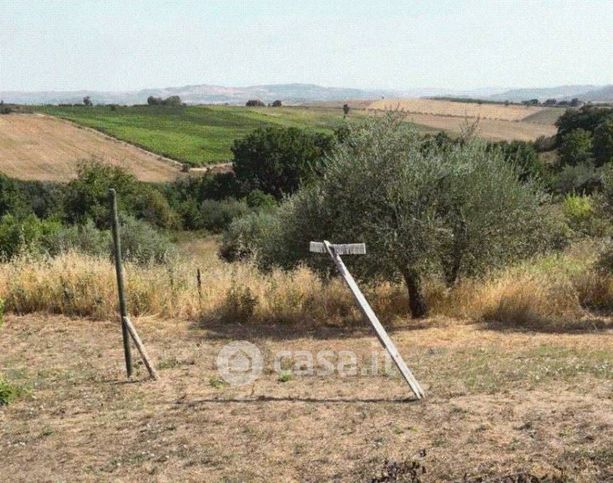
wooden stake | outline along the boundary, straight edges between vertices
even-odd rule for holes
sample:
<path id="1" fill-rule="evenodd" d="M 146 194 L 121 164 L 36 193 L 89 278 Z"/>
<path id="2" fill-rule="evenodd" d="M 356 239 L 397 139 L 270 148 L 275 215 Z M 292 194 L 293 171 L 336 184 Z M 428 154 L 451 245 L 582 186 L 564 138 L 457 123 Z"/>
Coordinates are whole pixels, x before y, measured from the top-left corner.
<path id="1" fill-rule="evenodd" d="M 151 377 L 156 380 L 160 378 L 159 377 L 153 366 L 150 362 L 144 346 L 133 325 L 128 317 L 123 317 L 122 319 L 124 324 L 127 328 L 136 346 Z"/>
<path id="2" fill-rule="evenodd" d="M 123 270 L 121 256 L 121 245 L 116 191 L 110 188 L 109 192 L 112 214 L 112 229 L 115 254 L 115 263 L 118 291 L 124 351 L 128 379 L 132 376 L 133 371 L 131 353 L 129 338 L 131 337 L 135 344 L 151 377 L 157 380 L 158 376 L 153 366 L 150 362 L 144 346 L 135 328 L 128 317 L 126 300 L 124 287 Z"/>
<path id="3" fill-rule="evenodd" d="M 112 216 L 112 230 L 114 249 L 115 266 L 117 282 L 120 314 L 122 326 L 122 332 L 124 352 L 127 375 L 129 379 L 132 375 L 133 370 L 132 365 L 131 351 L 129 341 L 128 328 L 125 322 L 127 315 L 127 306 L 125 298 L 121 248 L 116 192 L 114 189 L 110 189 L 109 192 Z"/>
<path id="4" fill-rule="evenodd" d="M 196 276 L 197 280 L 197 288 L 199 299 L 199 307 L 202 311 L 202 283 L 201 272 L 200 268 L 197 268 L 197 272 Z"/>
<path id="5" fill-rule="evenodd" d="M 333 245 L 324 240 L 324 246 L 336 265 L 338 270 L 348 286 L 360 308 L 365 316 L 374 328 L 378 339 L 385 348 L 398 368 L 403 377 L 417 398 L 421 399 L 425 396 L 421 387 L 402 358 L 395 345 L 385 330 L 364 296 Z"/>

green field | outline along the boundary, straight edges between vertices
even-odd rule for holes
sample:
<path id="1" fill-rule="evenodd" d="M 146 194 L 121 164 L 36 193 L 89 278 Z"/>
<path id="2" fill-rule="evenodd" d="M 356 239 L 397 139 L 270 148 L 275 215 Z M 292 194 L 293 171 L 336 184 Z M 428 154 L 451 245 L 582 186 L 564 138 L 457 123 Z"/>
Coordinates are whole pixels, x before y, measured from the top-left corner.
<path id="1" fill-rule="evenodd" d="M 75 107 L 43 106 L 37 109 L 41 112 L 60 117 L 101 131 L 116 138 L 129 142 L 161 155 L 195 166 L 225 162 L 230 161 L 232 156 L 230 149 L 234 140 L 247 134 L 258 127 L 274 126 L 297 127 L 329 132 L 343 122 L 343 113 L 341 108 L 325 107 L 311 107 L 251 108 L 235 106 L 190 106 L 180 107 L 158 106 L 147 106 L 117 107 L 112 111 L 111 106 Z M 355 111 L 351 116 L 363 116 L 363 112 Z"/>

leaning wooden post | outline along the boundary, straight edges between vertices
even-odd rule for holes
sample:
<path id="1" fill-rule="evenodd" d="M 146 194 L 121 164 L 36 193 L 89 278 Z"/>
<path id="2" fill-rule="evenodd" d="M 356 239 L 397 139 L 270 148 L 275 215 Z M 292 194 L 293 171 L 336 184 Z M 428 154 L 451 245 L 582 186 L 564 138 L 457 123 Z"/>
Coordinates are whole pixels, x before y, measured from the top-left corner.
<path id="1" fill-rule="evenodd" d="M 125 321 L 128 315 L 124 289 L 124 283 L 121 256 L 121 244 L 119 230 L 119 222 L 117 204 L 116 191 L 110 188 L 109 193 L 112 215 L 112 231 L 114 247 L 114 257 L 118 291 L 120 315 L 122 327 L 123 344 L 127 374 L 128 378 L 132 376 L 133 371 L 132 366 L 131 352 L 129 340 L 129 331 Z"/>
<path id="2" fill-rule="evenodd" d="M 116 193 L 114 189 L 110 189 L 109 192 L 111 202 L 112 214 L 112 228 L 115 253 L 115 264 L 119 297 L 120 312 L 122 324 L 122 329 L 124 349 L 128 377 L 132 376 L 132 364 L 129 337 L 131 337 L 140 354 L 144 364 L 152 378 L 157 380 L 158 376 L 153 366 L 150 361 L 143 344 L 134 326 L 130 320 L 127 313 L 127 307 L 124 290 L 123 270 L 121 259 L 121 248 Z"/>
<path id="3" fill-rule="evenodd" d="M 336 245 L 324 240 L 323 243 L 319 242 L 310 242 L 310 251 L 317 253 L 328 253 L 334 262 L 340 274 L 346 283 L 353 295 L 357 303 L 364 315 L 373 327 L 379 340 L 389 354 L 412 391 L 419 400 L 425 396 L 422 388 L 405 363 L 395 345 L 387 333 L 376 315 L 359 288 L 353 277 L 346 267 L 340 256 L 342 254 L 366 254 L 366 249 L 365 244 L 361 243 Z"/>

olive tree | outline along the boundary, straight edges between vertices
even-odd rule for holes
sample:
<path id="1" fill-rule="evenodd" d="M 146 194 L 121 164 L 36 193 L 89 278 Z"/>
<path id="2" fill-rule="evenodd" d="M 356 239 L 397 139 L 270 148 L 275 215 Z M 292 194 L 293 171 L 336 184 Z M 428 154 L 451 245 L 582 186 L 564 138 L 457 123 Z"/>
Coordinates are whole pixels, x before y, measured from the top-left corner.
<path id="1" fill-rule="evenodd" d="M 428 312 L 421 284 L 425 276 L 439 274 L 451 285 L 462 275 L 471 275 L 532 252 L 538 248 L 540 191 L 531 180 L 520 182 L 517 169 L 506 161 L 501 151 L 489 149 L 480 141 L 469 141 L 442 149 L 431 143 L 425 147 L 422 138 L 395 113 L 380 119 L 371 119 L 360 125 L 351 127 L 347 137 L 329 156 L 323 177 L 301 190 L 278 209 L 275 221 L 267 220 L 269 226 L 252 251 L 258 254 L 263 267 L 278 265 L 289 268 L 303 262 L 323 271 L 332 265 L 322 257 L 309 256 L 308 241 L 326 239 L 336 243 L 366 242 L 367 255 L 348 259 L 351 269 L 363 280 L 402 278 L 406 284 L 412 316 L 420 317 Z"/>

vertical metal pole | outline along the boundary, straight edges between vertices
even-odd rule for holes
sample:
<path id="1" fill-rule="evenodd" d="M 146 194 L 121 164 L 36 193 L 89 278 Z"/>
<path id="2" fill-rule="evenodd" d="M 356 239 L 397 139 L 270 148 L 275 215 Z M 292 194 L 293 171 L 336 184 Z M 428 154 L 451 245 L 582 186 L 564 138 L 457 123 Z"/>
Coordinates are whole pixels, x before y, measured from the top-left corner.
<path id="1" fill-rule="evenodd" d="M 124 319 L 128 318 L 124 287 L 123 271 L 121 257 L 121 247 L 116 192 L 114 189 L 110 189 L 109 194 L 112 216 L 112 231 L 114 247 L 114 255 L 119 301 L 120 314 L 122 326 L 122 331 L 124 351 L 127 375 L 128 377 L 132 377 L 132 362 L 128 328 Z"/>

